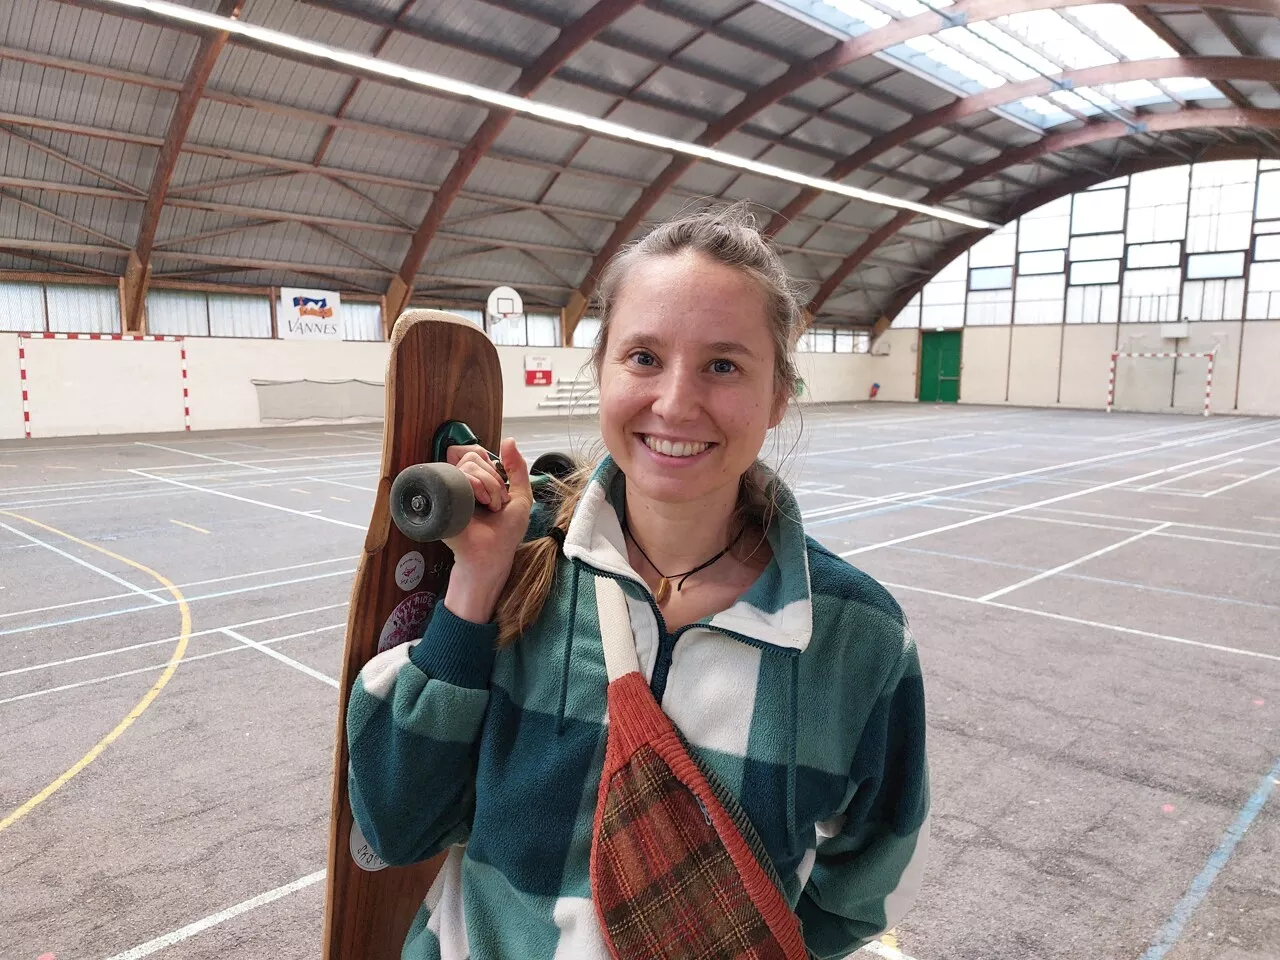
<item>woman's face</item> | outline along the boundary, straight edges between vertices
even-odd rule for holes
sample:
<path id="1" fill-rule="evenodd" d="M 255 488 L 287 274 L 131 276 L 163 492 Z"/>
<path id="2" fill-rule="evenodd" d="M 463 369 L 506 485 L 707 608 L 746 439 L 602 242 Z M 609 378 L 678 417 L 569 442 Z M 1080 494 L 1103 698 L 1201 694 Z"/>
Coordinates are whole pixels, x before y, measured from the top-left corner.
<path id="1" fill-rule="evenodd" d="M 751 277 L 693 252 L 642 260 L 630 270 L 616 295 L 600 376 L 600 426 L 605 445 L 627 478 L 629 489 L 660 502 L 681 503 L 701 500 L 732 488 L 735 497 L 739 479 L 758 456 L 768 430 L 782 419 L 786 398 L 775 389 L 775 353 L 766 318 L 764 293 Z"/>

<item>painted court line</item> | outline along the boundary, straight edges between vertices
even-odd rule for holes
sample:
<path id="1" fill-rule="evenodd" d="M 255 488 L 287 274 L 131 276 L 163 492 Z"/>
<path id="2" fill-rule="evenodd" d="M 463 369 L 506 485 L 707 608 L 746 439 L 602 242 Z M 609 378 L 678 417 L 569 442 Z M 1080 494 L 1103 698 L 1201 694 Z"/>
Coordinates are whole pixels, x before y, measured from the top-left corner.
<path id="1" fill-rule="evenodd" d="M 981 601 L 989 601 L 1040 581 L 1145 538 L 1162 530 L 1171 524 L 1164 523 L 1156 527 L 1142 531 L 1126 539 L 1050 569 L 1046 570 L 1026 579 L 997 590 L 978 598 Z"/>
<path id="2" fill-rule="evenodd" d="M 1123 634 L 1165 641 L 1171 643 L 1280 663 L 1280 655 L 1270 654 L 1200 641 L 1061 614 L 992 601 L 911 585 L 882 581 L 886 588 L 905 590 L 963 602 L 972 603 L 1074 624 L 1093 627 Z"/>
<path id="3" fill-rule="evenodd" d="M 1014 515 L 1029 510 L 1122 486 L 1166 473 L 1181 467 L 1190 466 L 1279 442 L 1279 437 L 1249 446 L 1175 465 L 1154 470 L 1050 498 L 1032 502 L 935 528 L 841 552 L 839 556 L 844 558 L 950 531 L 967 527 L 993 519 Z"/>
<path id="4" fill-rule="evenodd" d="M 168 664 L 156 664 L 77 682 L 31 691 L 6 698 L 0 700 L 0 705 L 23 701 L 56 693 L 83 688 L 115 680 L 165 669 Z M 271 644 L 313 635 L 332 630 L 345 628 L 345 622 L 299 632 L 269 639 L 266 643 Z M 181 661 L 184 667 L 195 662 L 246 650 L 249 646 L 237 646 L 192 656 L 184 656 Z M 222 632 L 220 629 L 208 632 Z"/>
<path id="5" fill-rule="evenodd" d="M 42 547 L 51 552 L 88 569 L 120 585 L 134 593 L 148 598 L 158 605 L 170 603 L 152 592 L 55 546 L 47 542 L 4 523 L 0 522 L 0 528 L 5 530 L 31 543 Z"/>
<path id="6" fill-rule="evenodd" d="M 61 666 L 159 645 L 175 642 L 179 637 L 173 636 L 129 645 L 63 659 L 15 668 L 0 672 L 0 678 L 8 676 Z M 348 606 L 348 600 L 336 603 L 329 604 L 228 625 L 231 628 L 243 628 Z M 194 632 L 190 636 L 194 638 L 218 633 L 227 627 L 216 627 Z"/>
<path id="7" fill-rule="evenodd" d="M 154 443 L 138 441 L 135 445 L 153 448 L 172 453 L 224 464 L 268 473 L 273 472 L 269 469 L 213 456 Z"/>
<path id="8" fill-rule="evenodd" d="M 1184 896 L 1177 904 L 1161 933 L 1142 956 L 1140 960 L 1162 960 L 1176 944 L 1186 924 L 1205 897 L 1217 876 L 1226 865 L 1238 844 L 1265 804 L 1280 778 L 1280 761 L 1278 759 L 1246 803 Z"/>
<path id="9" fill-rule="evenodd" d="M 175 519 L 170 519 L 171 523 L 206 535 L 211 533 L 211 531 L 201 527 Z"/>
<path id="10" fill-rule="evenodd" d="M 230 628 L 222 628 L 219 632 L 275 659 L 282 663 L 300 671 L 305 674 L 326 683 L 336 689 L 339 685 L 337 680 L 330 677 L 259 642 L 245 636 Z"/>
<path id="11" fill-rule="evenodd" d="M 1277 466 L 1256 475 L 1250 476 L 1214 490 L 1199 494 L 1203 498 L 1212 497 L 1227 491 L 1266 477 L 1280 470 L 1280 466 Z"/>
<path id="12" fill-rule="evenodd" d="M 1155 482 L 1135 488 L 1139 493 L 1157 489 L 1184 479 L 1221 469 L 1243 462 L 1245 458 L 1236 458 L 1221 464 L 1213 464 L 1191 472 L 1177 474 L 1160 481 Z"/>
<path id="13" fill-rule="evenodd" d="M 165 477 L 158 477 L 141 470 L 131 470 L 132 473 L 154 480 L 185 488 L 194 491 L 222 497 L 257 506 L 275 510 L 303 517 L 320 520 L 352 529 L 366 531 L 368 526 L 348 522 L 310 512 L 302 511 L 229 493 L 224 491 L 202 487 Z"/>
<path id="14" fill-rule="evenodd" d="M 321 870 L 249 899 L 112 957 L 108 960 L 141 960 L 190 938 L 210 928 L 317 883 L 324 879 L 327 871 Z"/>

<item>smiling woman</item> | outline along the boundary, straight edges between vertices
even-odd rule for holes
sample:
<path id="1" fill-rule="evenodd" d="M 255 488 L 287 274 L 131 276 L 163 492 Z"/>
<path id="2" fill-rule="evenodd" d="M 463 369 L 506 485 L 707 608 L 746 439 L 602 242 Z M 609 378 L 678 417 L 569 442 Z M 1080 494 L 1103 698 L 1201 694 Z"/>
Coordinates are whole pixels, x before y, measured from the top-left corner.
<path id="1" fill-rule="evenodd" d="M 378 656 L 360 674 L 348 712 L 352 805 L 363 833 L 384 861 L 407 864 L 452 848 L 404 949 L 408 958 L 475 958 L 842 957 L 896 923 L 915 897 L 923 867 L 929 805 L 922 684 L 915 646 L 899 606 L 881 586 L 805 536 L 791 492 L 758 458 L 767 432 L 783 418 L 797 381 L 792 354 L 804 317 L 787 272 L 744 208 L 704 211 L 660 226 L 614 258 L 599 283 L 601 327 L 593 355 L 607 458 L 564 481 L 555 500 L 535 506 L 524 460 L 510 439 L 501 446 L 507 484 L 480 449 L 455 447 L 449 453 L 488 508 L 449 544 L 456 558 L 448 587 L 421 640 Z"/>

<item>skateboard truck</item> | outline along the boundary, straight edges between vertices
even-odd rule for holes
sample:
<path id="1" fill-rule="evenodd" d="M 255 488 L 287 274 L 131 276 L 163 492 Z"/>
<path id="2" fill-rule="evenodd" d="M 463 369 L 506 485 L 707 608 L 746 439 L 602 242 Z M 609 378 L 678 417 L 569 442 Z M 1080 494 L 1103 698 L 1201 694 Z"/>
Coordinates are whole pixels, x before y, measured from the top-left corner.
<path id="1" fill-rule="evenodd" d="M 475 513 L 476 503 L 469 479 L 462 471 L 447 462 L 447 449 L 456 445 L 483 446 L 472 430 L 462 421 L 450 420 L 442 424 L 433 435 L 431 446 L 433 462 L 414 464 L 400 471 L 393 482 L 390 494 L 390 514 L 397 528 L 408 538 L 417 542 L 429 542 L 447 539 L 461 533 Z M 563 453 L 544 453 L 533 462 L 530 472 L 535 500 L 541 502 L 551 499 L 555 493 L 553 479 L 564 479 L 577 468 L 575 462 Z M 499 458 L 486 448 L 486 454 L 506 484 L 507 476 Z"/>

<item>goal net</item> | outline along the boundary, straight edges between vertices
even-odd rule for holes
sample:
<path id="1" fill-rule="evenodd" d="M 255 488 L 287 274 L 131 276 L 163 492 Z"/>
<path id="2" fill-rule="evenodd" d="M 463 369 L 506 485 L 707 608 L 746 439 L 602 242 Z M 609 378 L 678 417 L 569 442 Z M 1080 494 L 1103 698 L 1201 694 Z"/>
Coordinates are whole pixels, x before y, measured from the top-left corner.
<path id="1" fill-rule="evenodd" d="M 1198 352 L 1131 352 L 1122 351 L 1111 354 L 1106 411 L 1197 414 L 1207 417 L 1210 413 L 1216 351 Z"/>
<path id="2" fill-rule="evenodd" d="M 330 381 L 312 380 L 271 381 L 254 379 L 252 382 L 257 391 L 261 421 L 265 423 L 289 423 L 311 421 L 331 422 L 381 420 L 384 415 L 385 392 L 383 383 L 354 379 Z"/>

